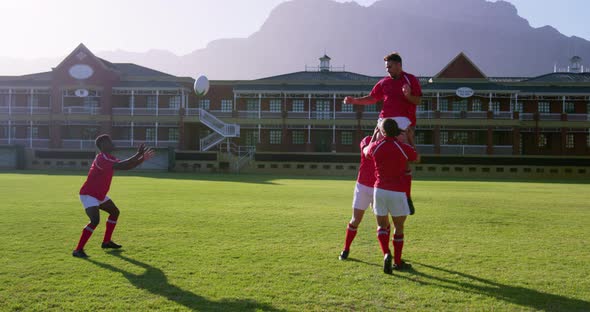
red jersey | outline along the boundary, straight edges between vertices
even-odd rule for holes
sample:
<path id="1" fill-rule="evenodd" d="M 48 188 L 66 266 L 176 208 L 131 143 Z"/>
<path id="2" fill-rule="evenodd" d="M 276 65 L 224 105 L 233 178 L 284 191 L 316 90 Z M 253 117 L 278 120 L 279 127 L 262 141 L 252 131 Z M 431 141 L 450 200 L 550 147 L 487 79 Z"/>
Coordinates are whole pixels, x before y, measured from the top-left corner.
<path id="1" fill-rule="evenodd" d="M 90 168 L 88 176 L 79 193 L 81 195 L 88 195 L 102 201 L 106 196 L 110 188 L 110 186 L 114 172 L 113 165 L 119 161 L 117 158 L 106 153 L 99 153 L 95 158 Z"/>
<path id="2" fill-rule="evenodd" d="M 406 172 L 407 161 L 413 161 L 417 159 L 417 153 L 414 148 L 407 144 L 399 142 L 396 138 L 386 137 L 384 139 L 371 143 L 367 157 L 372 159 L 375 163 L 376 173 L 376 180 L 375 187 L 386 190 L 400 192 L 406 192 L 407 189 Z"/>
<path id="3" fill-rule="evenodd" d="M 404 85 L 409 85 L 411 89 L 411 95 L 416 96 L 422 96 L 422 92 L 420 84 L 417 78 L 411 74 L 402 71 L 399 79 L 394 79 L 389 76 L 387 76 L 379 81 L 373 88 L 370 94 L 371 97 L 378 101 L 383 101 L 383 106 L 379 116 L 380 118 L 401 117 L 406 117 L 412 122 L 411 126 L 415 126 L 416 122 L 416 106 L 407 99 L 403 93 L 402 89 Z"/>
<path id="4" fill-rule="evenodd" d="M 372 159 L 367 159 L 363 153 L 363 149 L 368 146 L 371 140 L 371 136 L 367 136 L 361 141 L 360 146 L 361 154 L 361 158 L 357 180 L 358 183 L 363 185 L 369 187 L 373 188 L 376 180 L 375 173 L 375 168 L 374 163 Z"/>

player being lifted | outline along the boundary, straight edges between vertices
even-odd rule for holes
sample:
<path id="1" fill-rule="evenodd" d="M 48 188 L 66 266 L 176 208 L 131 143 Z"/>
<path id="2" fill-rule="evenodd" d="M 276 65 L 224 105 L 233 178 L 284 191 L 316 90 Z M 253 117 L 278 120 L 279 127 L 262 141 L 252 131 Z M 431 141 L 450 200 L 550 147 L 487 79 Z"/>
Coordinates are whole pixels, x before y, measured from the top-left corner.
<path id="1" fill-rule="evenodd" d="M 392 53 L 384 57 L 385 64 L 388 75 L 379 81 L 373 88 L 371 92 L 368 96 L 357 98 L 348 96 L 344 99 L 344 103 L 360 105 L 371 105 L 383 100 L 382 109 L 379 116 L 378 125 L 385 119 L 394 119 L 402 132 L 398 139 L 403 142 L 414 146 L 414 128 L 416 124 L 416 109 L 421 100 L 422 92 L 420 84 L 417 78 L 413 75 L 403 71 L 402 64 L 402 57 L 397 53 Z M 404 181 L 408 190 L 408 195 L 411 184 L 411 171 L 409 167 L 405 169 L 407 176 Z M 413 215 L 413 203 L 409 197 L 408 200 Z"/>
<path id="2" fill-rule="evenodd" d="M 135 168 L 145 161 L 149 159 L 154 155 L 154 151 L 141 144 L 138 149 L 136 154 L 125 160 L 120 161 L 111 154 L 115 147 L 109 135 L 103 134 L 96 138 L 95 143 L 100 152 L 95 158 L 90 168 L 87 179 L 80 190 L 79 194 L 81 202 L 90 221 L 83 230 L 79 242 L 72 255 L 75 257 L 86 258 L 87 256 L 84 251 L 84 247 L 99 223 L 99 210 L 102 210 L 110 214 L 106 223 L 106 230 L 101 248 L 121 248 L 121 245 L 114 243 L 111 239 L 114 230 L 116 226 L 119 214 L 119 210 L 112 200 L 107 196 L 114 172 L 114 170 L 129 170 Z"/>
<path id="3" fill-rule="evenodd" d="M 410 213 L 403 180 L 408 162 L 419 161 L 419 156 L 413 147 L 399 141 L 396 137 L 401 133 L 395 121 L 391 119 L 385 119 L 379 126 L 380 131 L 375 133 L 374 140 L 364 151 L 367 158 L 374 161 L 376 170 L 376 180 L 374 188 L 373 209 L 378 223 L 377 236 L 384 256 L 383 269 L 385 273 L 391 273 L 392 269 L 403 270 L 410 266 L 402 261 L 402 252 L 404 241 L 404 222 Z M 388 245 L 390 236 L 389 214 L 391 216 L 394 226 L 393 245 L 394 253 L 393 257 L 394 263 L 392 268 L 392 256 Z"/>

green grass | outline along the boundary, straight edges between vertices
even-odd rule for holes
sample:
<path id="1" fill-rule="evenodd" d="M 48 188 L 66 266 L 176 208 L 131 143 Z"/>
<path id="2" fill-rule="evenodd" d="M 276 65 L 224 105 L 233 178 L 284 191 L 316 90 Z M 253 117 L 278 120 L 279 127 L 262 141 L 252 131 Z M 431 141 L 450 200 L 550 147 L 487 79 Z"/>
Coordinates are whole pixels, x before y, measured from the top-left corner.
<path id="1" fill-rule="evenodd" d="M 350 213 L 354 179 L 282 177 L 278 176 L 158 174 L 121 175 L 115 177 L 110 195 L 122 212 L 113 240 L 125 246 L 122 253 L 108 253 L 100 249 L 106 216 L 101 214 L 101 223 L 86 247 L 89 261 L 73 258 L 71 253 L 87 220 L 76 194 L 85 177 L 81 173 L 0 173 L 0 311 L 90 310 L 145 311 L 149 310 L 256 311 L 384 311 L 590 311 L 590 184 L 583 181 L 571 183 L 538 182 L 421 180 L 415 181 L 413 195 L 418 212 L 407 221 L 404 258 L 414 265 L 414 270 L 389 276 L 382 273 L 380 253 L 372 213 L 367 213 L 351 250 L 351 261 L 337 261 Z"/>

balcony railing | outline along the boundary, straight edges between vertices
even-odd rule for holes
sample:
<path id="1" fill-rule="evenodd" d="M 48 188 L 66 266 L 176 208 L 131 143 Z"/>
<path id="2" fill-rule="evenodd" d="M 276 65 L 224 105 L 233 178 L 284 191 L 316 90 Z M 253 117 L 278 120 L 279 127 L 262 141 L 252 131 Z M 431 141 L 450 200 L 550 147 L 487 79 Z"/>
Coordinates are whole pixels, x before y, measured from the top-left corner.
<path id="1" fill-rule="evenodd" d="M 496 155 L 512 155 L 513 153 L 513 146 L 511 145 L 494 145 L 493 148 L 493 154 Z"/>
<path id="2" fill-rule="evenodd" d="M 95 149 L 95 141 L 93 140 L 83 140 L 69 139 L 65 139 L 63 140 L 62 141 L 62 148 L 69 149 L 73 149 L 88 150 Z"/>
<path id="3" fill-rule="evenodd" d="M 417 111 L 416 114 L 417 119 L 433 119 L 435 116 L 434 111 Z"/>
<path id="4" fill-rule="evenodd" d="M 305 111 L 300 111 L 296 112 L 292 111 L 289 111 L 287 114 L 287 118 L 292 119 L 307 119 L 309 116 L 309 112 Z"/>
<path id="5" fill-rule="evenodd" d="M 487 152 L 487 145 L 440 145 L 440 154 L 463 155 L 485 155 Z"/>
<path id="6" fill-rule="evenodd" d="M 513 113 L 508 111 L 498 111 L 493 113 L 493 118 L 496 119 L 512 119 L 513 117 Z"/>
<path id="7" fill-rule="evenodd" d="M 534 113 L 521 113 L 520 116 L 520 120 L 531 121 L 529 120 L 534 120 Z"/>
<path id="8" fill-rule="evenodd" d="M 567 114 L 567 120 L 570 121 L 585 121 L 590 120 L 590 114 Z"/>
<path id="9" fill-rule="evenodd" d="M 141 144 L 144 144 L 149 147 L 178 147 L 178 141 L 162 140 L 155 141 L 153 140 L 149 141 L 143 140 L 113 140 L 114 145 L 118 148 L 126 148 L 137 147 Z"/>
<path id="10" fill-rule="evenodd" d="M 356 112 L 336 112 L 336 119 L 356 119 Z"/>
<path id="11" fill-rule="evenodd" d="M 434 145 L 430 145 L 418 144 L 417 143 L 416 148 L 419 154 L 435 154 L 435 152 Z"/>
<path id="12" fill-rule="evenodd" d="M 471 119 L 486 119 L 487 117 L 487 112 L 485 111 L 470 111 L 466 112 L 466 118 Z"/>
<path id="13" fill-rule="evenodd" d="M 459 111 L 441 111 L 440 114 L 440 118 L 443 119 L 454 119 L 461 118 L 461 112 Z"/>
<path id="14" fill-rule="evenodd" d="M 539 118 L 540 120 L 544 120 L 557 121 L 561 120 L 561 114 L 559 113 L 540 113 Z"/>
<path id="15" fill-rule="evenodd" d="M 101 108 L 99 107 L 94 107 L 74 106 L 69 106 L 67 107 L 63 107 L 63 113 L 68 114 L 86 114 L 95 115 L 100 113 Z"/>
<path id="16" fill-rule="evenodd" d="M 10 107 L 6 106 L 0 106 L 0 113 L 3 114 L 49 114 L 50 108 L 46 106 L 30 107 L 29 105 L 28 107 L 22 106 L 14 106 Z"/>

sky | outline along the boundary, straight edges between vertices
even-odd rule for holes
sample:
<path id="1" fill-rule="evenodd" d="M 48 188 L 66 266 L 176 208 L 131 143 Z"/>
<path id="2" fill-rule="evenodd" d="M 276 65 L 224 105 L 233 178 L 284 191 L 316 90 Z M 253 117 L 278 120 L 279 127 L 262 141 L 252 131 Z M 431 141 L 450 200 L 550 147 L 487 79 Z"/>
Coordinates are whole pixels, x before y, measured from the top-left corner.
<path id="1" fill-rule="evenodd" d="M 183 55 L 204 47 L 212 40 L 224 38 L 245 38 L 258 30 L 273 9 L 280 3 L 289 0 L 50 0 L 0 0 L 0 11 L 2 15 L 0 22 L 0 34 L 2 41 L 0 56 L 27 59 L 66 56 L 81 42 L 94 52 L 121 50 L 133 52 L 144 52 L 151 49 L 166 50 L 178 55 Z M 520 15 L 528 20 L 533 27 L 551 25 L 567 36 L 575 35 L 590 40 L 590 24 L 585 17 L 590 10 L 590 0 L 507 0 L 516 6 Z M 368 6 L 378 0 L 354 0 L 361 5 Z M 340 2 L 349 2 L 352 0 L 334 0 Z"/>

